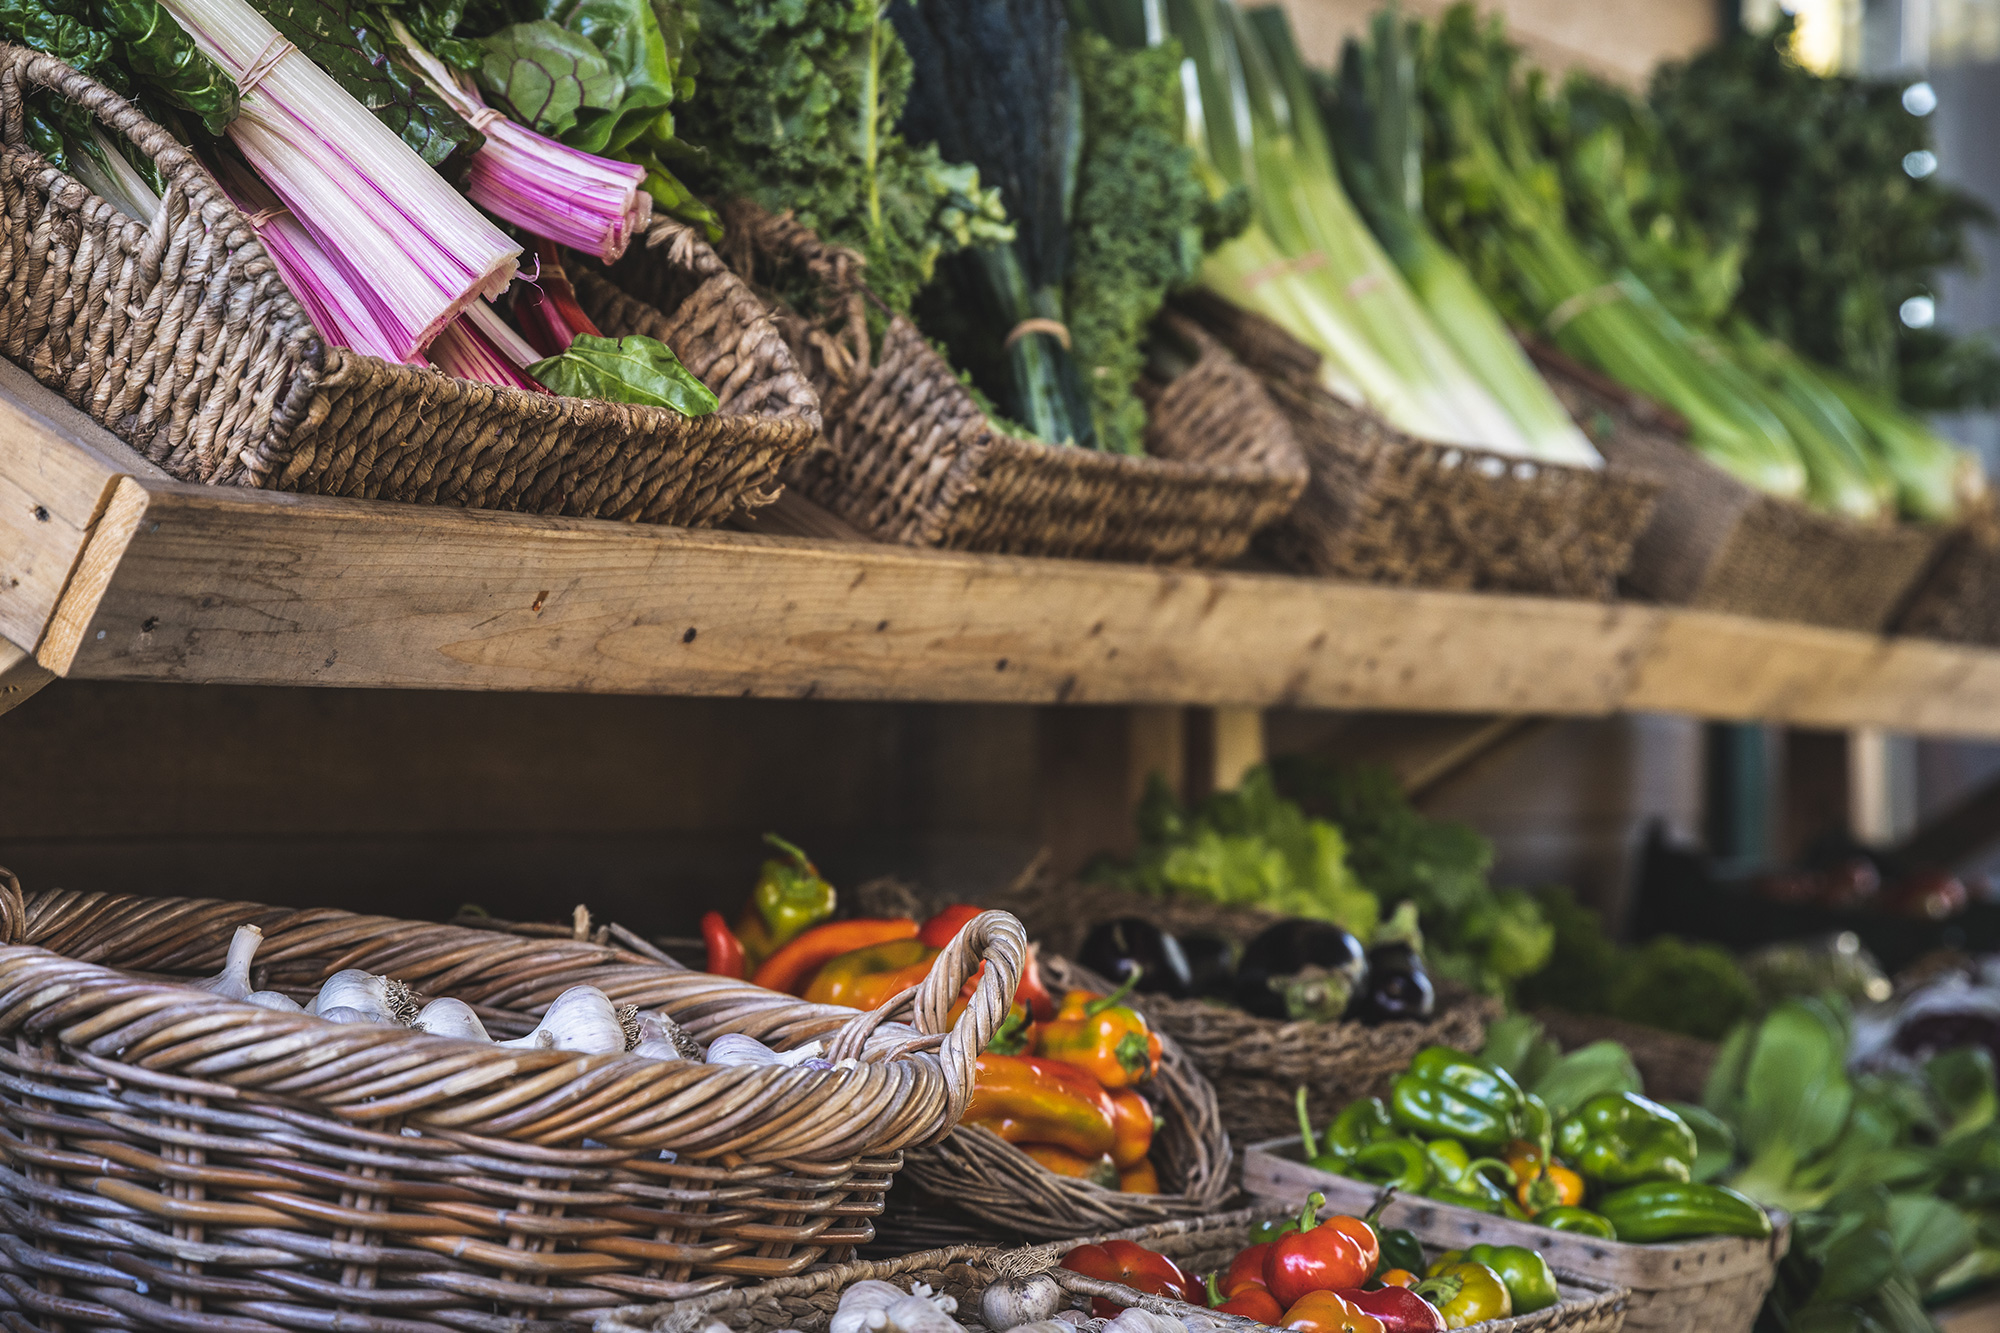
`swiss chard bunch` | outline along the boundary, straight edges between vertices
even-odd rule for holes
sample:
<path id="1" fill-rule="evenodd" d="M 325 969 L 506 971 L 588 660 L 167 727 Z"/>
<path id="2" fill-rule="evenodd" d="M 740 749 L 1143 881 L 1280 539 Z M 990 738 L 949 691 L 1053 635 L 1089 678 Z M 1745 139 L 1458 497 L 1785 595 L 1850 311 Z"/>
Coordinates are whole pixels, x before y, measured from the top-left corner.
<path id="1" fill-rule="evenodd" d="M 945 255 L 1013 238 L 996 190 L 981 188 L 978 169 L 948 161 L 932 146 L 912 144 L 898 129 L 912 80 L 908 53 L 876 0 L 708 0 L 701 8 L 697 53 L 702 77 L 687 110 L 687 124 L 707 150 L 696 177 L 717 195 L 747 197 L 773 213 L 789 211 L 827 241 L 856 250 L 866 260 L 868 285 L 892 310 L 905 311 Z M 815 293 L 804 287 L 783 294 L 810 311 Z"/>

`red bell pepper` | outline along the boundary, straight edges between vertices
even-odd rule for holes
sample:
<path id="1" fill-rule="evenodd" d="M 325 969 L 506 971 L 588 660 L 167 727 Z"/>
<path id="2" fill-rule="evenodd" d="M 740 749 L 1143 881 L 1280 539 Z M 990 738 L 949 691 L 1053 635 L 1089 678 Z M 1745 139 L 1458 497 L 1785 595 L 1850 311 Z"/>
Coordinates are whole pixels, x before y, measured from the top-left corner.
<path id="1" fill-rule="evenodd" d="M 1270 1241 L 1249 1246 L 1235 1257 L 1221 1280 L 1221 1291 L 1226 1299 L 1234 1298 L 1250 1288 L 1267 1289 L 1264 1273 L 1266 1259 L 1271 1248 Z"/>
<path id="2" fill-rule="evenodd" d="M 1350 1301 L 1330 1290 L 1321 1289 L 1309 1292 L 1285 1311 L 1281 1317 L 1280 1327 L 1300 1333 L 1385 1333 L 1385 1326 L 1382 1320 L 1362 1310 Z"/>
<path id="3" fill-rule="evenodd" d="M 1299 1218 L 1299 1230 L 1276 1239 L 1266 1259 L 1265 1280 L 1273 1296 L 1288 1309 L 1310 1292 L 1357 1287 L 1374 1272 L 1380 1257 L 1379 1242 L 1373 1230 L 1361 1219 L 1342 1216 L 1318 1222 L 1317 1209 L 1325 1204 L 1325 1195 L 1315 1192 L 1309 1196 Z"/>
<path id="4" fill-rule="evenodd" d="M 745 974 L 745 953 L 743 945 L 719 912 L 709 911 L 701 919 L 701 928 L 707 951 L 707 973 L 743 980 Z"/>
<path id="5" fill-rule="evenodd" d="M 933 948 L 943 949 L 976 917 L 986 909 L 972 904 L 955 904 L 945 908 L 925 921 L 921 926 L 918 937 L 923 943 Z"/>
<path id="6" fill-rule="evenodd" d="M 1118 1283 L 1146 1294 L 1163 1296 L 1177 1300 L 1189 1300 L 1191 1288 L 1189 1279 L 1171 1259 L 1129 1241 L 1111 1240 L 1072 1249 L 1062 1260 L 1062 1268 L 1099 1280 Z M 1097 1296 L 1092 1303 L 1093 1312 L 1098 1318 L 1114 1319 L 1123 1307 Z M 1196 1296 L 1193 1303 L 1202 1304 L 1202 1297 Z"/>
<path id="7" fill-rule="evenodd" d="M 1221 1313 L 1238 1315 L 1263 1324 L 1275 1326 L 1283 1315 L 1276 1301 L 1262 1285 L 1246 1286 L 1236 1297 L 1226 1297 L 1219 1288 L 1215 1274 L 1209 1274 L 1206 1281 L 1209 1307 Z"/>
<path id="8" fill-rule="evenodd" d="M 1386 1333 L 1444 1333 L 1448 1324 L 1437 1308 L 1414 1291 L 1398 1285 L 1388 1285 L 1374 1291 L 1365 1291 L 1355 1288 L 1341 1290 L 1336 1294 L 1381 1321 Z"/>

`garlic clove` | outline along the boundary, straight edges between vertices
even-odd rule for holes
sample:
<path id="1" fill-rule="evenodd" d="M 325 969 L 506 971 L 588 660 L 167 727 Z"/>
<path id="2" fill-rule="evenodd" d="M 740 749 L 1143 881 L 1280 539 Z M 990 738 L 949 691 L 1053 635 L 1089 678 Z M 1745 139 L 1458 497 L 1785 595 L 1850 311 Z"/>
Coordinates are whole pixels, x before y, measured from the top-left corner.
<path id="1" fill-rule="evenodd" d="M 405 983 L 358 969 L 345 969 L 328 978 L 306 1011 L 323 1017 L 328 1009 L 338 1007 L 352 1008 L 370 1016 L 373 1021 L 405 1026 L 417 1016 L 418 1008 L 413 993 Z"/>
<path id="2" fill-rule="evenodd" d="M 699 1063 L 705 1060 L 703 1048 L 673 1019 L 660 1011 L 638 1012 L 637 1019 L 640 1040 L 633 1046 L 633 1053 L 647 1058 L 661 1060 L 685 1060 Z"/>
<path id="3" fill-rule="evenodd" d="M 436 1036 L 485 1042 L 492 1040 L 475 1011 L 462 1001 L 448 997 L 434 1000 L 427 1004 L 412 1023 L 412 1027 Z"/>
<path id="4" fill-rule="evenodd" d="M 290 997 L 280 992 L 268 990 L 253 991 L 244 997 L 248 1003 L 273 1011 L 295 1013 L 304 1012 L 303 1007 Z"/>
<path id="5" fill-rule="evenodd" d="M 747 1035 L 728 1033 L 717 1037 L 709 1045 L 706 1056 L 707 1063 L 718 1065 L 740 1065 L 801 1066 L 820 1059 L 824 1048 L 822 1042 L 816 1040 L 795 1050 L 780 1052 Z"/>
<path id="6" fill-rule="evenodd" d="M 591 986 L 577 986 L 565 991 L 551 1004 L 536 1028 L 524 1037 L 495 1043 L 499 1046 L 513 1049 L 566 1051 L 588 1054 L 622 1053 L 627 1047 L 625 1024 L 603 991 Z"/>
<path id="7" fill-rule="evenodd" d="M 189 984 L 190 988 L 238 1000 L 246 999 L 255 989 L 250 976 L 251 962 L 264 937 L 260 928 L 252 923 L 237 927 L 229 945 L 223 970 L 214 977 Z"/>

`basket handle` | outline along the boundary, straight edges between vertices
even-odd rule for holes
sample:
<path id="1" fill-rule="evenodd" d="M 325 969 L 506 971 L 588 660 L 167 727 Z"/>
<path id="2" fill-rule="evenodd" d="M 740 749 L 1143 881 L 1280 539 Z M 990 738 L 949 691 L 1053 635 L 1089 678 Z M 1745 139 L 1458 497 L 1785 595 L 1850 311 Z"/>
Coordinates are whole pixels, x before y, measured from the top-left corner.
<path id="1" fill-rule="evenodd" d="M 109 88 L 54 57 L 18 46 L 0 44 L 0 133 L 9 149 L 27 148 L 24 109 L 24 88 L 48 89 L 83 107 L 109 128 L 121 135 L 158 167 L 169 188 L 153 228 L 164 236 L 163 225 L 176 210 L 171 197 L 177 189 L 210 227 L 237 213 L 193 154 L 165 130 Z"/>
<path id="2" fill-rule="evenodd" d="M 843 1025 L 830 1044 L 829 1059 L 859 1058 L 871 1034 L 891 1016 L 907 1006 L 914 1008 L 914 1027 L 928 1038 L 941 1041 L 940 1060 L 946 1081 L 951 1123 L 957 1122 L 969 1100 L 976 1075 L 976 1061 L 1004 1021 L 1013 1002 L 1028 951 L 1027 933 L 1019 920 L 1007 912 L 987 910 L 970 920 L 942 951 L 921 983 Z M 983 967 L 984 971 L 957 1023 L 947 1026 L 949 1013 L 966 981 Z"/>

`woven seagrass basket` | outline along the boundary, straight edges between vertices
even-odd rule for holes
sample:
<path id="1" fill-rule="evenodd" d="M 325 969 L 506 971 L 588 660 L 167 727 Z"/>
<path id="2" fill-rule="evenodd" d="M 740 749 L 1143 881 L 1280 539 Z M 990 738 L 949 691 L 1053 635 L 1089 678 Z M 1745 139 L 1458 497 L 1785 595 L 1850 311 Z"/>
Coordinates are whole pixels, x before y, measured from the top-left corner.
<path id="1" fill-rule="evenodd" d="M 606 945 L 247 903 L 47 892 L 0 911 L 10 941 L 0 955 L 0 1319 L 13 1328 L 161 1329 L 169 1333 L 275 1333 L 282 1328 L 387 1333 L 536 1333 L 636 1300 L 680 1299 L 847 1259 L 864 1242 L 904 1151 L 947 1134 L 970 1097 L 976 1057 L 1006 1012 L 1027 945 L 1019 924 L 996 912 L 977 917 L 943 953 L 927 982 L 872 1013 L 813 1004 Z M 701 1041 L 737 1031 L 783 1049 L 821 1038 L 834 1068 L 746 1067 L 504 1048 L 391 1026 L 341 1026 L 220 998 L 160 979 L 213 974 L 238 924 L 261 926 L 255 983 L 304 998 L 335 970 L 359 966 L 470 1004 L 497 1036 L 522 1034 L 566 987 L 591 983 L 617 1002 L 664 1010 Z M 989 964 L 958 1023 L 946 1029 L 948 1008 L 982 961 Z"/>
<path id="2" fill-rule="evenodd" d="M 581 300 L 609 334 L 647 333 L 665 340 L 722 402 L 716 413 L 695 419 L 662 409 L 495 388 L 326 346 L 278 275 L 251 228 L 189 152 L 117 95 L 50 57 L 0 45 L 0 202 L 10 223 L 0 241 L 0 350 L 181 480 L 356 497 L 689 525 L 710 525 L 773 495 L 780 469 L 814 440 L 818 402 L 760 304 L 691 231 L 662 218 L 645 239 L 661 255 L 652 311 L 586 280 Z M 155 222 L 143 226 L 52 166 L 24 142 L 22 96 L 28 89 L 50 89 L 87 109 L 157 164 L 168 185 Z"/>
<path id="3" fill-rule="evenodd" d="M 1438 1044 L 1476 1051 L 1484 1042 L 1485 1026 L 1502 1015 L 1498 1001 L 1441 983 L 1436 1014 L 1428 1021 L 1379 1024 L 1290 1022 L 1264 1018 L 1208 1001 L 1139 993 L 1130 997 L 1160 1031 L 1172 1037 L 1213 1085 L 1225 1129 L 1239 1146 L 1296 1130 L 1296 1089 L 1306 1086 L 1311 1114 L 1322 1119 L 1356 1098 L 1386 1094 L 1390 1082 L 1423 1047 Z M 1101 884 L 1067 883 L 1048 878 L 1025 882 L 990 904 L 1015 914 L 1044 949 L 1073 954 L 1093 925 L 1122 917 L 1142 917 L 1173 934 L 1203 930 L 1243 943 L 1280 918 L 1260 911 L 1230 908 L 1185 897 L 1156 898 Z"/>
<path id="4" fill-rule="evenodd" d="M 1241 556 L 1253 534 L 1290 510 L 1306 483 L 1308 473 L 1291 430 L 1256 379 L 1191 322 L 1166 316 L 1164 329 L 1193 350 L 1193 366 L 1163 384 L 1144 380 L 1139 389 L 1149 408 L 1145 457 L 1052 445 L 997 430 L 948 363 L 906 318 L 892 317 L 879 349 L 871 347 L 860 259 L 850 252 L 823 243 L 806 227 L 739 200 L 727 206 L 726 258 L 751 279 L 797 264 L 821 287 L 830 316 L 818 325 L 793 311 L 780 316 L 780 327 L 821 396 L 827 446 L 803 458 L 786 476 L 818 502 L 881 541 L 976 551 L 1210 565 Z"/>
<path id="5" fill-rule="evenodd" d="M 1657 602 L 1864 631 L 1884 630 L 1947 536 L 1947 529 L 1909 524 L 1864 525 L 1753 490 L 1697 454 L 1686 442 L 1687 425 L 1673 413 L 1546 345 L 1528 344 L 1528 351 L 1557 395 L 1618 473 L 1655 478 L 1661 488 L 1653 518 L 1637 542 L 1625 578 L 1632 591 Z"/>
<path id="6" fill-rule="evenodd" d="M 1110 1190 L 1089 1181 L 1055 1174 L 990 1130 L 962 1124 L 947 1139 L 911 1149 L 905 1165 L 905 1181 L 919 1192 L 924 1211 L 967 1217 L 984 1226 L 1004 1228 L 1007 1235 L 1035 1239 L 1068 1237 L 1213 1213 L 1235 1193 L 1233 1152 L 1217 1106 L 1215 1090 L 1171 1035 L 1163 1033 L 1160 1074 L 1140 1088 L 1161 1120 L 1151 1155 L 1166 1194 L 1136 1194 Z M 1054 995 L 1073 988 L 1109 992 L 1112 984 L 1065 959 L 1043 956 L 1039 963 L 1044 982 Z"/>
<path id="7" fill-rule="evenodd" d="M 951 1246 L 880 1261 L 860 1262 L 678 1303 L 628 1307 L 601 1318 L 597 1333 L 694 1333 L 718 1322 L 734 1333 L 825 1333 L 844 1289 L 864 1279 L 884 1280 L 904 1289 L 919 1281 L 958 1301 L 955 1319 L 974 1333 L 987 1333 L 979 1315 L 979 1297 L 995 1281 L 1046 1273 L 1066 1292 L 1066 1307 L 1078 1329 L 1099 1333 L 1106 1322 L 1086 1315 L 1093 1296 L 1175 1318 L 1193 1329 L 1211 1328 L 1229 1333 L 1257 1333 L 1266 1326 L 1061 1269 L 1062 1256 L 1077 1245 L 1123 1238 L 1170 1257 L 1190 1274 L 1221 1270 L 1247 1242 L 1249 1224 L 1273 1214 L 1267 1207 L 1134 1228 L 1072 1240 L 1013 1249 L 976 1245 Z M 1617 1333 L 1621 1325 L 1626 1294 L 1615 1285 L 1559 1271 L 1560 1304 L 1532 1314 L 1466 1326 L 1482 1333 Z"/>
<path id="8" fill-rule="evenodd" d="M 1296 509 L 1260 541 L 1260 550 L 1302 572 L 1403 585 L 1609 599 L 1653 508 L 1654 482 L 1601 469 L 1563 466 L 1422 441 L 1335 397 L 1318 380 L 1320 356 L 1272 322 L 1201 290 L 1183 297 L 1179 304 L 1265 381 L 1273 398 L 1291 420 L 1313 475 Z"/>
<path id="9" fill-rule="evenodd" d="M 1649 1333 L 1749 1333 L 1791 1241 L 1788 1215 L 1773 1211 L 1773 1234 L 1765 1239 L 1719 1236 L 1649 1245 L 1623 1243 L 1551 1229 L 1458 1206 L 1405 1196 L 1392 1200 L 1382 1217 L 1384 1225 L 1411 1229 L 1428 1248 L 1463 1248 L 1473 1244 L 1520 1245 L 1539 1250 L 1559 1274 L 1572 1274 L 1628 1289 L 1624 1327 Z M 1301 1145 L 1295 1140 L 1254 1145 L 1245 1153 L 1244 1188 L 1264 1206 L 1297 1208 L 1312 1190 L 1326 1195 L 1328 1210 L 1365 1212 L 1379 1195 L 1379 1187 L 1313 1168 L 1298 1159 Z"/>
<path id="10" fill-rule="evenodd" d="M 1969 513 L 1965 522 L 1943 545 L 1931 567 L 1910 594 L 1891 625 L 1896 633 L 1955 642 L 1983 645 L 2000 644 L 2000 514 L 1990 500 Z"/>

